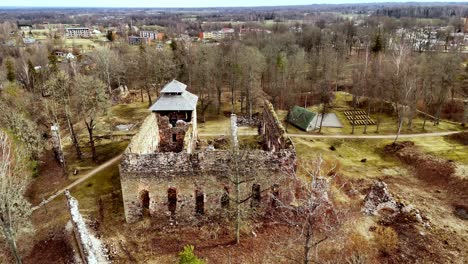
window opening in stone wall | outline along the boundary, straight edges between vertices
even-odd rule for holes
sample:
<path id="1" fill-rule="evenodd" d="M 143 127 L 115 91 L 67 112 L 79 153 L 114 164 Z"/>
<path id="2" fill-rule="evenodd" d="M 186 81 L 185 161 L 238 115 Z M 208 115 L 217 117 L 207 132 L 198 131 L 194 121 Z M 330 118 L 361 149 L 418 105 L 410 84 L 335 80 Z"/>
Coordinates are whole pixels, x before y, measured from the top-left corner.
<path id="1" fill-rule="evenodd" d="M 204 213 L 204 193 L 198 190 L 196 190 L 195 193 L 195 211 L 197 215 L 203 215 Z"/>
<path id="2" fill-rule="evenodd" d="M 174 133 L 172 135 L 172 142 L 176 142 L 177 140 L 177 135 L 178 134 Z"/>
<path id="3" fill-rule="evenodd" d="M 177 205 L 177 189 L 172 187 L 168 189 L 168 210 L 173 214 L 175 214 L 176 209 Z"/>
<path id="4" fill-rule="evenodd" d="M 278 184 L 274 184 L 272 187 L 271 192 L 272 196 L 271 205 L 273 208 L 277 208 L 279 205 L 279 197 L 280 193 L 279 190 L 279 186 Z"/>
<path id="5" fill-rule="evenodd" d="M 221 207 L 227 209 L 225 208 L 229 208 L 230 201 L 229 194 L 229 189 L 226 185 L 224 188 L 224 191 L 221 197 Z"/>
<path id="6" fill-rule="evenodd" d="M 149 209 L 150 200 L 149 196 L 149 192 L 146 190 L 144 190 L 140 192 L 140 203 L 143 209 Z"/>
<path id="7" fill-rule="evenodd" d="M 254 184 L 252 185 L 251 202 L 251 207 L 257 207 L 259 205 L 261 198 L 261 192 L 260 185 L 258 184 Z"/>

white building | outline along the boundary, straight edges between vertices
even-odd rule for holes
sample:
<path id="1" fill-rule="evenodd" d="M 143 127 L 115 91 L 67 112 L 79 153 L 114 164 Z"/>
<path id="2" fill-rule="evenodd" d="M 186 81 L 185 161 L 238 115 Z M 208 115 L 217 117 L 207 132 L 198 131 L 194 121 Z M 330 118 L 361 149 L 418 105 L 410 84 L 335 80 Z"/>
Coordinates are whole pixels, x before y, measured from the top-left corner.
<path id="1" fill-rule="evenodd" d="M 154 31 L 145 31 L 143 30 L 139 32 L 140 37 L 149 39 L 150 40 L 156 40 L 157 38 L 157 36 L 158 32 Z"/>
<path id="2" fill-rule="evenodd" d="M 90 37 L 90 32 L 89 28 L 66 28 L 65 31 L 67 37 L 74 38 L 86 37 Z"/>

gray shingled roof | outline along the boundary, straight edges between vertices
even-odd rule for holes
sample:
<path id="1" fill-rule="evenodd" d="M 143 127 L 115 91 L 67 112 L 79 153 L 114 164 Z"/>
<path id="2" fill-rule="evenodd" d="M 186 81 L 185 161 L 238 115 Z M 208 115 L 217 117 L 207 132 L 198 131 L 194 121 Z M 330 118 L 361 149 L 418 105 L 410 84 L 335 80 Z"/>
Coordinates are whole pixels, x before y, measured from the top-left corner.
<path id="1" fill-rule="evenodd" d="M 150 111 L 192 111 L 196 109 L 198 98 L 199 97 L 185 90 L 186 89 L 186 85 L 175 80 L 170 83 L 166 85 L 161 93 L 161 95 L 154 104 L 150 107 Z M 167 87 L 169 91 L 163 92 Z M 169 94 L 171 93 L 183 93 L 181 94 Z M 174 87 L 180 88 L 176 91 Z M 183 89 L 182 92 L 180 89 Z"/>
<path id="2" fill-rule="evenodd" d="M 161 93 L 183 93 L 186 89 L 187 85 L 176 80 L 174 80 L 172 81 L 164 86 L 164 87 L 161 91 Z"/>

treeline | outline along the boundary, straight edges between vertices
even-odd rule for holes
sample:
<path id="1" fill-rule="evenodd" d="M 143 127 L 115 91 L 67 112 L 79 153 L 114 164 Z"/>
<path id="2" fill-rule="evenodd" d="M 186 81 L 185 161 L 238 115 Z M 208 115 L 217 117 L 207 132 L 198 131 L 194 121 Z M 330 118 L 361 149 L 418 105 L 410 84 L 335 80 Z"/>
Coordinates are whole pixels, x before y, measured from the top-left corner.
<path id="1" fill-rule="evenodd" d="M 439 6 L 408 6 L 386 7 L 382 8 L 375 11 L 375 15 L 392 17 L 399 18 L 407 17 L 412 18 L 439 18 L 462 17 L 468 17 L 468 6 L 464 5 L 441 5 Z"/>
<path id="2" fill-rule="evenodd" d="M 82 157 L 81 145 L 74 125 L 79 124 L 87 129 L 88 138 L 86 145 L 90 147 L 93 159 L 97 160 L 93 136 L 98 117 L 118 100 L 117 92 L 126 87 L 137 92 L 139 98 L 151 105 L 165 83 L 175 78 L 188 84 L 189 88 L 199 96 L 199 117 L 203 122 L 207 111 L 222 112 L 222 103 L 228 99 L 231 105 L 231 111 L 251 116 L 263 98 L 270 99 L 276 108 L 287 110 L 298 104 L 321 104 L 323 112 L 327 112 L 331 104 L 334 91 L 343 90 L 351 92 L 355 97 L 351 107 L 358 107 L 360 98 L 368 101 L 372 111 L 383 111 L 385 106 L 392 105 L 391 113 L 397 116 L 399 120 L 407 120 L 409 127 L 417 109 L 432 113 L 439 119 L 445 101 L 466 97 L 468 85 L 464 56 L 455 49 L 448 53 L 435 48 L 425 53 L 413 53 L 413 39 L 408 35 L 396 34 L 400 21 L 370 17 L 364 21 L 364 26 L 358 26 L 348 19 L 334 20 L 324 15 L 313 24 L 296 24 L 293 31 L 279 22 L 272 34 L 258 33 L 247 34 L 241 39 L 228 40 L 217 43 L 189 43 L 173 39 L 171 44 L 162 47 L 148 46 L 135 47 L 118 40 L 83 55 L 76 48 L 77 60 L 59 62 L 54 52 L 58 48 L 64 48 L 61 39 L 51 39 L 42 44 L 26 48 L 4 47 L 0 49 L 2 72 L 0 79 L 3 88 L 0 95 L 3 109 L 9 109 L 0 114 L 1 125 L 14 133 L 25 142 L 29 142 L 35 157 L 39 156 L 41 147 L 53 124 L 57 124 L 71 137 L 77 156 Z M 13 24 L 4 22 L 0 28 L 0 38 L 5 38 Z"/>

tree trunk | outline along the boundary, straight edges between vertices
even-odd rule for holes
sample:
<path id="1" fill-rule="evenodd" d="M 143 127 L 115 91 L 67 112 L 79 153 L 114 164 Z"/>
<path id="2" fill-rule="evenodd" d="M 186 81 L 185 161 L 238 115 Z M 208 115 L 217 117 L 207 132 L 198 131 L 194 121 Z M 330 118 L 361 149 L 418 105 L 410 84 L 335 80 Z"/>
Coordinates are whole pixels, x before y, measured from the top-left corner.
<path id="1" fill-rule="evenodd" d="M 367 115 L 367 120 L 365 121 L 365 125 L 363 133 L 366 134 L 367 132 L 368 123 L 370 119 L 371 102 L 370 96 L 368 99 L 368 104 L 367 113 L 366 117 Z"/>
<path id="2" fill-rule="evenodd" d="M 381 100 L 379 112 L 379 115 L 377 119 L 377 124 L 375 133 L 379 133 L 380 126 L 381 122 L 381 117 L 380 115 L 382 114 L 383 102 L 384 104 L 383 100 Z"/>
<path id="3" fill-rule="evenodd" d="M 150 90 L 148 87 L 146 90 L 148 98 L 148 107 L 151 107 L 152 103 L 152 98 L 151 97 Z"/>
<path id="4" fill-rule="evenodd" d="M 97 162 L 97 155 L 95 146 L 95 142 L 93 136 L 94 125 L 93 122 L 95 120 L 90 120 L 90 122 L 86 122 L 85 121 L 89 136 L 89 141 L 92 153 L 92 160 L 95 162 Z"/>
<path id="5" fill-rule="evenodd" d="M 393 143 L 394 145 L 397 141 L 401 132 L 402 125 L 403 123 L 404 111 L 399 111 L 398 114 L 398 124 L 397 133 L 394 141 Z M 398 106 L 397 104 L 397 108 L 398 110 Z M 403 107 L 405 107 L 404 105 Z"/>
<path id="6" fill-rule="evenodd" d="M 326 105 L 327 104 L 323 103 L 321 118 L 320 125 L 318 133 L 320 134 L 321 132 L 323 122 L 325 115 L 326 111 L 327 113 Z"/>
<path id="7" fill-rule="evenodd" d="M 439 104 L 436 112 L 434 122 L 434 126 L 439 125 L 441 112 L 442 108 L 442 104 L 443 103 Z"/>
<path id="8" fill-rule="evenodd" d="M 74 129 L 73 122 L 72 124 L 70 116 L 67 109 L 66 113 L 66 117 L 68 126 L 70 131 L 70 135 L 72 140 L 72 143 L 75 149 L 77 155 L 77 159 L 82 160 L 82 152 L 77 139 L 76 133 Z"/>
<path id="9" fill-rule="evenodd" d="M 11 253 L 14 257 L 16 262 L 16 264 L 21 264 L 22 262 L 20 255 L 19 255 L 15 239 L 14 234 L 13 236 L 11 228 L 4 223 L 3 229 L 4 229 L 6 239 L 8 244 L 10 248 Z"/>
<path id="10" fill-rule="evenodd" d="M 239 173 L 236 173 L 236 219 L 235 228 L 236 244 L 239 244 L 240 242 L 240 223 L 241 219 L 240 210 L 240 184 Z"/>
<path id="11" fill-rule="evenodd" d="M 425 113 L 424 112 L 424 117 L 423 121 L 422 130 L 425 130 L 425 127 L 427 118 L 427 114 Z"/>
<path id="12" fill-rule="evenodd" d="M 309 264 L 311 260 L 310 253 L 312 247 L 311 242 L 312 244 L 312 235 L 311 228 L 309 225 L 306 230 L 304 245 L 304 264 Z"/>
<path id="13" fill-rule="evenodd" d="M 143 104 L 144 100 L 143 89 L 141 86 L 140 91 L 141 101 Z"/>
<path id="14" fill-rule="evenodd" d="M 222 92 L 221 87 L 217 87 L 217 100 L 218 98 L 217 112 L 218 116 L 220 114 L 222 102 L 221 103 Z"/>

